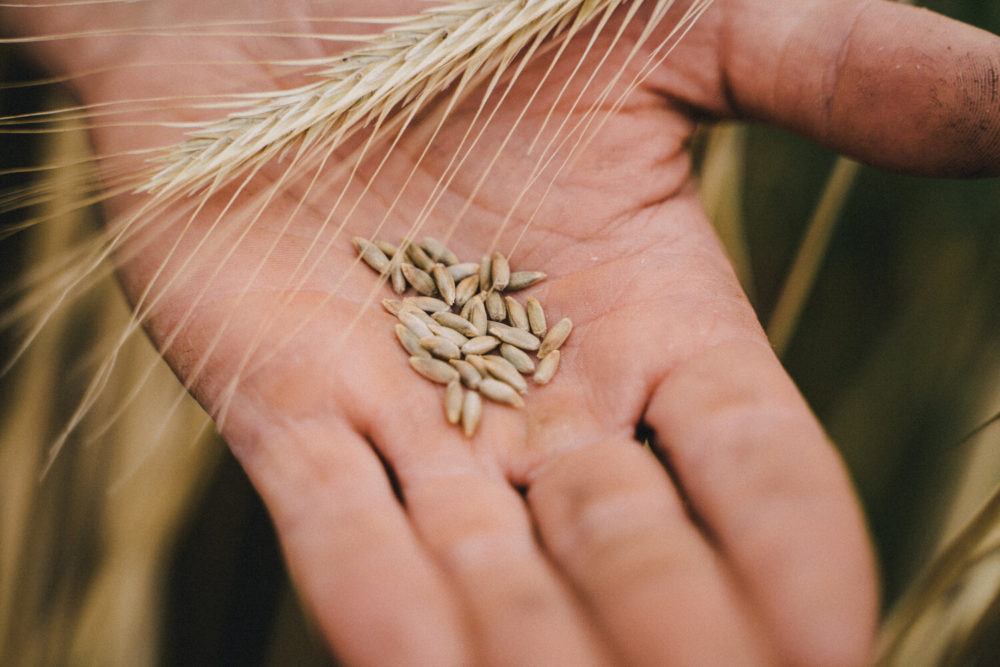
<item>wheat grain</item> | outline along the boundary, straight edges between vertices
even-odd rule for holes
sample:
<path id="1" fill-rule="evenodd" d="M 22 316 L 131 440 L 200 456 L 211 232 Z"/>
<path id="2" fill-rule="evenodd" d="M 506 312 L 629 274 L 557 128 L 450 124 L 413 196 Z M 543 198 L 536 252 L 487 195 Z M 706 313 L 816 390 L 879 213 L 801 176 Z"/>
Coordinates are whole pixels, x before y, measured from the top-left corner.
<path id="1" fill-rule="evenodd" d="M 478 336 L 469 340 L 462 348 L 462 352 L 467 355 L 482 355 L 496 348 L 501 343 L 498 339 L 492 336 L 487 335 L 485 336 Z"/>
<path id="2" fill-rule="evenodd" d="M 475 263 L 468 262 L 464 263 L 459 263 L 448 266 L 448 269 L 456 283 L 460 282 L 470 277 L 474 276 L 478 277 L 479 269 L 479 264 Z M 478 283 L 476 284 L 477 289 L 474 291 L 478 291 Z"/>
<path id="3" fill-rule="evenodd" d="M 545 315 L 540 303 L 535 297 L 529 297 L 526 301 L 526 313 L 528 318 L 530 331 L 535 335 L 543 339 L 547 332 L 547 328 Z"/>
<path id="4" fill-rule="evenodd" d="M 505 342 L 527 351 L 534 351 L 539 349 L 540 345 L 539 339 L 530 332 L 495 321 L 490 321 L 487 327 L 488 333 Z"/>
<path id="5" fill-rule="evenodd" d="M 533 381 L 537 384 L 542 385 L 546 384 L 552 379 L 558 368 L 561 355 L 560 350 L 556 349 L 551 351 L 541 359 L 533 376 Z"/>
<path id="6" fill-rule="evenodd" d="M 431 353 L 421 345 L 420 337 L 402 323 L 395 325 L 395 332 L 398 340 L 404 349 L 412 356 L 427 358 L 431 357 Z"/>
<path id="7" fill-rule="evenodd" d="M 436 313 L 432 316 L 437 322 L 456 331 L 469 338 L 474 338 L 478 336 L 478 331 L 474 325 L 467 319 L 449 311 Z"/>
<path id="8" fill-rule="evenodd" d="M 439 262 L 447 266 L 451 266 L 459 263 L 458 257 L 444 244 L 432 237 L 425 237 L 423 243 L 423 248 L 434 261 Z"/>
<path id="9" fill-rule="evenodd" d="M 492 261 L 489 255 L 483 255 L 480 261 L 479 268 L 479 274 L 480 290 L 483 294 L 488 293 L 492 286 Z"/>
<path id="10" fill-rule="evenodd" d="M 438 359 L 426 358 L 415 356 L 411 356 L 409 359 L 410 366 L 421 375 L 429 380 L 436 383 L 446 385 L 452 381 L 460 378 L 458 371 L 452 366 L 446 362 Z"/>
<path id="11" fill-rule="evenodd" d="M 446 417 L 447 421 L 452 424 L 458 424 L 461 418 L 465 392 L 459 379 L 455 379 L 448 383 L 445 393 L 445 401 L 444 401 Z"/>
<path id="12" fill-rule="evenodd" d="M 489 374 L 495 378 L 509 385 L 515 389 L 520 393 L 524 393 L 527 389 L 527 383 L 515 367 L 508 361 L 501 356 L 493 355 L 487 355 L 483 357 L 485 366 Z"/>
<path id="13" fill-rule="evenodd" d="M 478 290 L 479 284 L 479 280 L 477 275 L 470 275 L 463 278 L 456 286 L 455 299 L 455 305 L 462 307 L 474 296 Z"/>
<path id="14" fill-rule="evenodd" d="M 479 394 L 475 391 L 469 391 L 465 393 L 462 408 L 461 419 L 464 436 L 471 438 L 474 435 L 482 416 L 482 402 Z"/>
<path id="15" fill-rule="evenodd" d="M 507 319 L 512 326 L 530 333 L 530 327 L 525 308 L 514 298 L 510 296 L 504 296 L 507 313 Z"/>
<path id="16" fill-rule="evenodd" d="M 402 324 L 419 338 L 425 338 L 433 335 L 426 323 L 422 320 L 412 311 L 402 309 L 396 316 Z"/>
<path id="17" fill-rule="evenodd" d="M 509 264 L 505 256 L 499 252 L 495 252 L 492 257 L 491 277 L 492 275 L 491 289 L 501 292 L 506 288 L 509 283 L 510 277 L 510 269 Z"/>
<path id="18" fill-rule="evenodd" d="M 435 322 L 432 324 L 428 324 L 428 327 L 434 335 L 444 338 L 450 341 L 460 348 L 467 343 L 469 339 L 454 329 Z"/>
<path id="19" fill-rule="evenodd" d="M 432 267 L 431 274 L 441 298 L 449 307 L 455 304 L 456 297 L 456 286 L 453 278 L 446 268 L 444 264 L 438 263 Z"/>
<path id="20" fill-rule="evenodd" d="M 463 384 L 470 389 L 476 389 L 481 381 L 483 376 L 479 373 L 471 363 L 463 359 L 454 359 L 449 362 L 459 373 Z"/>
<path id="21" fill-rule="evenodd" d="M 496 379 L 486 378 L 481 381 L 478 389 L 479 393 L 493 401 L 519 408 L 524 408 L 524 402 L 518 392 L 510 385 Z"/>
<path id="22" fill-rule="evenodd" d="M 426 296 L 431 296 L 437 293 L 437 287 L 434 281 L 428 273 L 414 265 L 406 264 L 402 264 L 401 268 L 406 281 L 419 293 Z"/>
<path id="23" fill-rule="evenodd" d="M 403 246 L 408 257 L 413 263 L 417 267 L 423 271 L 429 273 L 432 269 L 436 262 L 418 245 L 409 242 L 408 240 L 404 239 Z"/>
<path id="24" fill-rule="evenodd" d="M 568 337 L 572 329 L 572 321 L 568 318 L 563 318 L 547 333 L 541 345 L 538 349 L 538 357 L 542 359 L 551 352 L 559 348 Z"/>
<path id="25" fill-rule="evenodd" d="M 506 343 L 500 344 L 500 352 L 501 356 L 516 368 L 519 373 L 532 373 L 535 369 L 535 365 L 528 354 L 519 348 Z"/>
<path id="26" fill-rule="evenodd" d="M 545 273 L 537 271 L 517 271 L 510 274 L 509 282 L 505 291 L 519 291 L 532 286 L 544 280 L 547 276 Z"/>
<path id="27" fill-rule="evenodd" d="M 449 310 L 449 305 L 440 299 L 434 297 L 424 296 L 407 296 L 401 302 L 406 305 L 411 305 L 427 313 L 433 314 Z"/>
<path id="28" fill-rule="evenodd" d="M 506 319 L 506 307 L 502 296 L 499 292 L 490 290 L 486 292 L 483 299 L 489 319 L 494 321 L 501 322 Z"/>

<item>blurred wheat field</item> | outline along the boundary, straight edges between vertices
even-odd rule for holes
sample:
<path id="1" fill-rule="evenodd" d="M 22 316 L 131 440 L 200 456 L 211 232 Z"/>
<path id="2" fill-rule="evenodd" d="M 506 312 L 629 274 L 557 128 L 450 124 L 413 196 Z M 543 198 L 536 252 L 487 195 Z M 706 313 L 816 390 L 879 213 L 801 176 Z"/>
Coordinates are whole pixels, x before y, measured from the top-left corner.
<path id="1" fill-rule="evenodd" d="M 800 250 L 817 269 L 814 283 L 797 277 L 802 309 L 784 307 L 781 338 L 784 363 L 846 459 L 859 490 L 881 560 L 886 616 L 881 662 L 894 665 L 1000 664 L 1000 425 L 988 423 L 1000 410 L 1000 205 L 997 180 L 970 182 L 910 178 L 845 165 L 824 150 L 777 130 L 727 125 L 704 129 L 699 152 L 704 197 L 763 323 L 771 323 Z M 137 377 L 121 371 L 110 379 L 100 401 L 42 479 L 49 448 L 81 398 L 103 346 L 127 323 L 127 308 L 110 274 L 90 296 L 54 318 L 0 386 L 0 664 L 327 664 L 329 660 L 297 608 L 265 512 L 193 400 L 165 413 L 183 391 L 165 367 L 133 398 Z M 88 209 L 4 238 L 0 245 L 0 304 L 9 311 L 22 278 L 97 231 L 97 210 Z M 84 133 L 67 126 L 65 133 L 35 135 L 0 131 L 0 167 L 69 162 L 87 148 Z M 4 117 L 68 104 L 54 87 L 6 87 L 0 91 Z M 969 0 L 922 3 L 954 18 L 1000 33 L 1000 5 Z M 3 81 L 15 84 L 40 78 L 11 46 L 0 51 Z M 119 369 L 141 369 L 156 353 L 140 338 L 125 348 Z M 57 197 L 45 204 L 56 211 L 80 175 L 57 170 L 45 175 Z M 829 213 L 829 240 L 802 247 L 802 238 L 819 207 Z M 2 359 L 14 353 L 23 330 L 8 326 L 0 332 Z M 23 175 L 4 173 L 5 194 L 28 186 Z M 0 218 L 4 230 L 19 220 L 12 211 Z"/>

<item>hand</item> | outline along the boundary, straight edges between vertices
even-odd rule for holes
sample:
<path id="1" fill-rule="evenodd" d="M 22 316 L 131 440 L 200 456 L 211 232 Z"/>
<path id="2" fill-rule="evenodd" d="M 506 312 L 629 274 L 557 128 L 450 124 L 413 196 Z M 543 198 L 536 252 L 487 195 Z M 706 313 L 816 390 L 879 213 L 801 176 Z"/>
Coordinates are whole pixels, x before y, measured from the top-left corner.
<path id="1" fill-rule="evenodd" d="M 527 149 L 586 44 L 586 34 L 576 39 L 520 122 L 515 122 L 549 65 L 543 56 L 522 74 L 419 235 L 449 236 L 448 226 L 473 193 L 475 201 L 448 241 L 463 258 L 512 248 L 515 267 L 544 269 L 551 277 L 534 291 L 553 317 L 570 316 L 576 325 L 554 383 L 528 392 L 524 411 L 487 404 L 480 432 L 471 442 L 443 421 L 440 390 L 412 374 L 391 333 L 392 319 L 370 301 L 390 294 L 354 261 L 349 239 L 356 234 L 398 240 L 418 217 L 478 109 L 475 96 L 458 108 L 407 181 L 434 128 L 432 115 L 404 137 L 384 167 L 376 150 L 353 176 L 310 187 L 312 174 L 271 164 L 229 203 L 237 185 L 209 198 L 189 227 L 188 202 L 147 221 L 118 251 L 121 279 L 165 357 L 213 416 L 269 507 L 299 587 L 334 650 L 349 663 L 467 664 L 475 660 L 529 664 L 647 663 L 652 664 L 865 663 L 878 611 L 874 570 L 860 512 L 835 452 L 773 354 L 692 191 L 687 149 L 695 114 L 756 119 L 782 124 L 860 159 L 917 173 L 997 174 L 1000 127 L 986 82 L 1000 64 L 995 38 L 923 12 L 885 3 L 717 1 L 674 51 L 604 124 L 571 166 L 557 175 L 558 159 L 504 221 L 539 155 Z M 41 47 L 52 66 L 80 71 L 114 62 L 224 62 L 269 57 L 314 57 L 330 47 L 313 40 L 167 40 L 118 38 Z M 274 89 L 278 68 L 208 66 L 116 69 L 77 79 L 85 101 Z M 179 132 L 108 127 L 94 134 L 101 154 L 181 139 Z M 586 110 L 646 23 L 640 19 L 626 34 L 578 107 Z M 351 14 L 413 13 L 410 3 L 367 3 Z M 131 196 L 109 204 L 124 220 L 145 200 Z M 639 424 L 650 427 L 658 459 L 634 439 Z M 146 22 L 147 5 L 135 5 L 124 22 Z M 593 72 L 605 49 L 594 48 L 580 71 Z M 57 9 L 66 28 L 90 15 Z M 258 10 L 290 17 L 299 4 Z M 275 182 L 282 186 L 256 219 L 261 202 Z M 346 182 L 349 196 L 323 224 Z M 494 156 L 500 156 L 481 187 L 478 178 Z M 612 21 L 600 43 L 606 47 L 618 24 Z M 562 99 L 576 100 L 581 76 Z"/>

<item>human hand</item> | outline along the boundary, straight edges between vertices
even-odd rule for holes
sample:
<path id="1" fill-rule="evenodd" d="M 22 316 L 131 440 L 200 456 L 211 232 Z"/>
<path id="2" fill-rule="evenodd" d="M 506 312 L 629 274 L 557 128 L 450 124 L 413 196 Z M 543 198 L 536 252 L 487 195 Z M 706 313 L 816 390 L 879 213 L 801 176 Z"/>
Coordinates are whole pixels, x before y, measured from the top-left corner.
<path id="1" fill-rule="evenodd" d="M 373 292 L 372 275 L 352 264 L 351 235 L 373 235 L 372 221 L 387 220 L 379 235 L 393 240 L 406 233 L 459 145 L 477 104 L 475 97 L 455 111 L 411 181 L 405 181 L 434 127 L 426 121 L 406 136 L 384 168 L 369 159 L 351 181 L 360 206 L 339 233 L 322 224 L 342 181 L 310 189 L 308 173 L 284 182 L 284 165 L 270 165 L 216 224 L 234 188 L 208 200 L 190 228 L 183 214 L 148 223 L 119 250 L 122 280 L 168 360 L 214 417 L 270 508 L 298 584 L 333 648 L 349 662 L 443 664 L 473 661 L 582 664 L 605 661 L 730 664 L 760 662 L 857 663 L 865 660 L 876 613 L 873 567 L 857 505 L 834 451 L 771 352 L 692 191 L 686 147 L 695 112 L 774 121 L 877 164 L 920 172 L 967 174 L 997 172 L 997 120 L 961 78 L 997 66 L 995 39 L 920 12 L 880 3 L 716 2 L 668 60 L 630 95 L 534 210 L 549 180 L 538 181 L 499 232 L 538 154 L 526 151 L 556 92 L 536 99 L 521 122 L 514 122 L 548 64 L 543 58 L 524 73 L 421 233 L 449 236 L 447 226 L 474 191 L 475 204 L 448 240 L 463 258 L 510 247 L 516 267 L 545 269 L 551 279 L 534 290 L 552 314 L 571 316 L 577 325 L 554 383 L 530 391 L 523 411 L 488 405 L 479 436 L 469 442 L 442 420 L 439 391 L 411 373 L 391 334 L 392 319 L 377 309 L 359 310 Z M 207 66 L 178 80 L 118 69 L 79 83 L 88 102 L 117 96 L 159 97 L 218 84 Z M 151 139 L 110 127 L 95 134 L 102 153 L 117 153 Z M 222 61 L 247 45 L 219 39 L 207 47 L 192 42 L 193 60 Z M 273 88 L 272 72 L 249 68 L 223 85 L 251 90 Z M 634 439 L 639 423 L 646 424 L 669 471 Z M 168 60 L 163 44 L 150 40 L 132 47 L 147 62 Z M 283 187 L 251 226 L 256 196 L 279 181 Z M 494 155 L 500 156 L 484 186 L 476 190 L 480 172 Z M 577 58 L 571 50 L 553 81 L 564 81 Z M 612 53 L 619 60 L 635 37 L 641 21 Z M 293 48 L 312 56 L 323 46 L 300 39 Z M 142 200 L 112 202 L 120 216 Z M 587 72 L 603 53 L 600 47 L 587 56 Z M 320 239 L 304 264 L 303 252 Z"/>

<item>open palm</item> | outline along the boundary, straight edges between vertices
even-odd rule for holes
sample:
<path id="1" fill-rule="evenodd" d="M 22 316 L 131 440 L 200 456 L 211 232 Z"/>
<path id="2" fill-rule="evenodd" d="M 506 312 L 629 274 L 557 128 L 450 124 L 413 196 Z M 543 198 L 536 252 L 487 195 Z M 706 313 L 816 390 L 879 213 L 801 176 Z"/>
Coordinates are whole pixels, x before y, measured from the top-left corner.
<path id="1" fill-rule="evenodd" d="M 421 117 L 395 147 L 373 146 L 355 172 L 337 172 L 338 160 L 364 138 L 332 156 L 319 180 L 289 158 L 266 168 L 244 188 L 229 186 L 198 211 L 150 223 L 119 252 L 122 280 L 168 361 L 213 416 L 270 508 L 294 576 L 333 650 L 349 662 L 381 664 L 582 664 L 616 662 L 659 664 L 864 663 L 870 646 L 877 604 L 871 554 L 850 484 L 820 427 L 775 358 L 692 189 L 688 147 L 695 115 L 756 117 L 777 122 L 876 163 L 921 172 L 971 174 L 998 170 L 997 118 L 989 126 L 967 89 L 940 88 L 930 100 L 926 83 L 955 68 L 943 45 L 963 45 L 969 72 L 998 51 L 991 37 L 927 14 L 880 3 L 745 2 L 716 2 L 673 54 L 634 90 L 625 90 L 659 39 L 654 37 L 613 82 L 643 25 L 640 18 L 611 49 L 614 20 L 593 49 L 580 34 L 549 72 L 551 50 L 520 73 L 487 124 L 474 93 L 439 127 L 434 113 Z M 447 186 L 418 232 L 444 238 L 461 257 L 474 260 L 493 249 L 509 252 L 515 268 L 544 270 L 550 279 L 532 289 L 552 318 L 570 316 L 576 325 L 554 382 L 528 391 L 522 411 L 487 403 L 478 435 L 469 440 L 443 419 L 440 389 L 412 373 L 392 333 L 393 318 L 376 305 L 390 290 L 354 259 L 353 235 L 399 240 L 418 221 L 442 181 Z M 274 89 L 273 72 L 253 66 L 221 75 L 207 66 L 179 77 L 124 69 L 81 80 L 79 91 L 89 103 L 127 96 L 153 98 L 215 90 Z M 247 58 L 245 40 L 191 41 L 192 62 Z M 158 138 L 110 128 L 95 134 L 101 153 L 119 153 Z M 280 57 L 313 56 L 330 47 L 308 40 L 273 40 Z M 122 39 L 143 62 L 171 61 L 163 42 Z M 892 65 L 919 40 L 925 68 L 900 70 Z M 368 4 L 363 13 L 412 13 L 409 3 Z M 81 68 L 55 45 L 43 53 L 55 67 Z M 584 115 L 596 101 L 614 114 Z M 894 25 L 892 44 L 883 44 L 886 21 Z M 265 11 L 294 16 L 296 4 Z M 608 82 L 616 91 L 606 101 L 597 98 Z M 125 212 L 135 201 L 117 200 L 112 209 Z M 549 146 L 555 157 L 534 174 Z M 94 47 L 93 67 L 108 55 Z"/>

